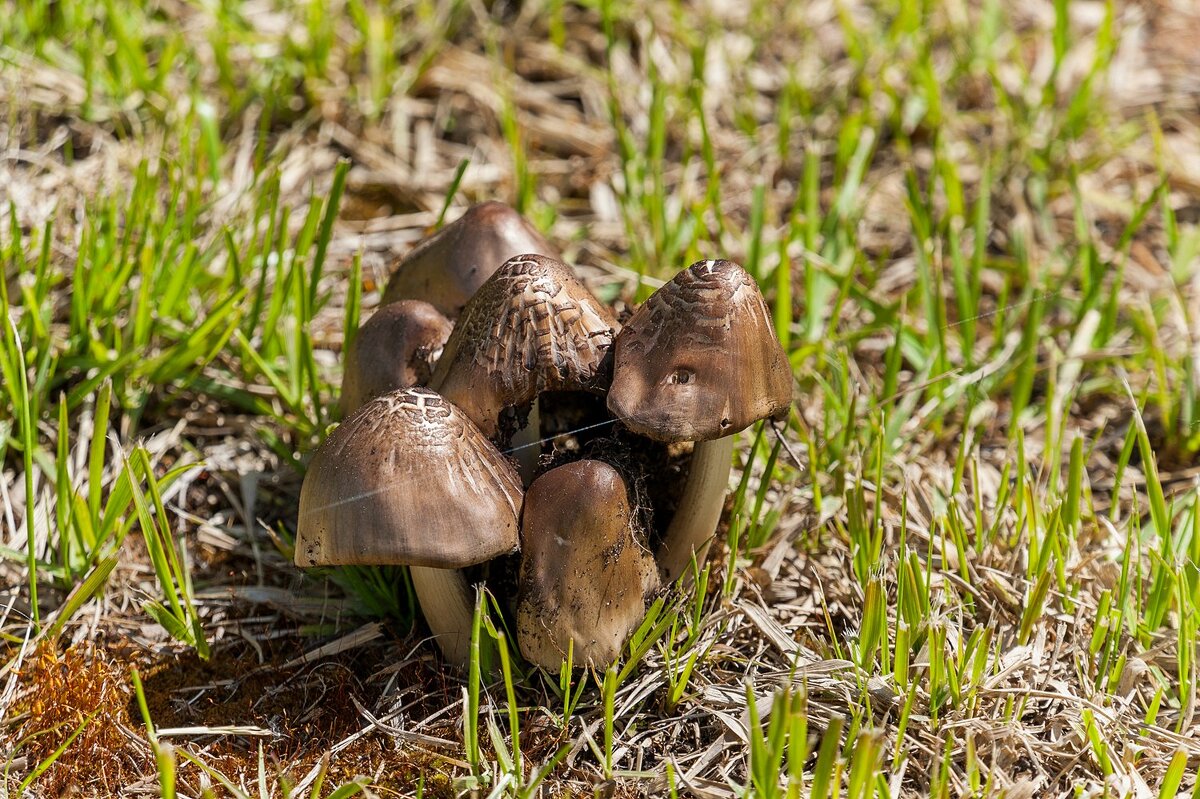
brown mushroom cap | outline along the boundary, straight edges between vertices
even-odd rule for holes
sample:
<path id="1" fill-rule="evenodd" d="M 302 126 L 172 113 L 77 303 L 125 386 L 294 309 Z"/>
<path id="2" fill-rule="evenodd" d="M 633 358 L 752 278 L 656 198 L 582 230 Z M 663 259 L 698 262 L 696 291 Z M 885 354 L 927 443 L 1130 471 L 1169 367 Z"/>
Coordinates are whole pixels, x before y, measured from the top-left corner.
<path id="1" fill-rule="evenodd" d="M 709 440 L 737 433 L 757 420 L 782 414 L 790 407 L 792 379 L 789 363 L 774 331 L 768 309 L 754 279 L 738 265 L 724 259 L 694 263 L 654 293 L 627 322 L 616 340 L 613 380 L 608 396 L 608 408 L 633 431 L 660 441 Z"/>
<path id="2" fill-rule="evenodd" d="M 433 367 L 452 329 L 452 324 L 430 304 L 419 300 L 404 300 L 380 307 L 363 325 L 345 352 L 343 379 L 339 404 L 343 414 L 348 415 L 371 398 L 399 389 L 428 383 Z"/>
<path id="3" fill-rule="evenodd" d="M 421 243 L 402 260 L 389 279 L 383 297 L 384 304 L 410 298 L 426 300 L 448 317 L 454 320 L 469 300 L 500 265 L 513 256 L 530 252 L 556 256 L 558 252 L 540 233 L 512 208 L 500 202 L 487 202 L 472 207 L 461 217 Z"/>
<path id="4" fill-rule="evenodd" d="M 530 254 L 509 259 L 479 290 L 466 307 L 446 345 L 430 384 L 462 409 L 488 437 L 496 433 L 499 417 L 504 408 L 528 406 L 541 391 L 593 388 L 618 326 L 612 312 L 586 289 L 566 264 L 545 256 Z"/>
<path id="5" fill-rule="evenodd" d="M 331 434 L 313 456 L 301 490 L 295 561 L 300 566 L 344 564 L 411 565 L 457 570 L 514 551 L 518 545 L 518 521 L 523 491 L 515 469 L 456 407 L 429 389 L 410 388 L 382 395 L 363 406 Z"/>
<path id="6" fill-rule="evenodd" d="M 549 669 L 557 669 L 574 640 L 573 663 L 603 668 L 618 658 L 627 637 L 645 616 L 646 600 L 658 586 L 657 567 L 650 553 L 638 542 L 634 529 L 633 512 L 624 480 L 614 467 L 598 460 L 581 460 L 550 470 L 535 480 L 527 492 L 522 521 L 522 555 L 518 596 L 517 628 L 520 650 L 528 660 Z"/>

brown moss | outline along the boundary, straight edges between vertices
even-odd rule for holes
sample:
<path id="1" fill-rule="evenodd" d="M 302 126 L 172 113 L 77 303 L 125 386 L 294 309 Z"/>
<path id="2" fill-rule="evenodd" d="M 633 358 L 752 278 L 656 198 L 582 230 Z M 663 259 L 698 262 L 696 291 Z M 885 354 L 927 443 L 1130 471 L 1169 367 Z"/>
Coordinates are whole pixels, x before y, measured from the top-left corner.
<path id="1" fill-rule="evenodd" d="M 47 759 L 81 727 L 79 734 L 36 783 L 41 795 L 110 794 L 144 774 L 151 765 L 149 750 L 131 741 L 126 731 L 142 726 L 128 714 L 128 703 L 132 694 L 127 667 L 103 650 L 85 643 L 60 652 L 52 646 L 42 645 L 19 668 L 20 692 L 12 710 L 14 717 L 22 719 L 14 740 L 18 756 L 27 758 L 29 771 Z"/>
<path id="2" fill-rule="evenodd" d="M 13 722 L 0 738 L 27 766 L 11 771 L 14 784 L 57 750 L 86 721 L 81 732 L 34 785 L 41 796 L 114 795 L 133 783 L 157 781 L 156 770 L 129 675 L 134 664 L 140 669 L 151 716 L 157 728 L 253 726 L 270 730 L 276 735 L 263 739 L 232 735 L 173 737 L 166 742 L 202 755 L 203 762 L 235 782 L 257 780 L 260 741 L 268 774 L 296 783 L 328 755 L 326 785 L 337 785 L 358 777 L 369 777 L 377 790 L 411 793 L 423 777 L 425 796 L 451 798 L 458 768 L 435 752 L 390 742 L 384 735 L 367 735 L 337 753 L 329 754 L 336 744 L 365 727 L 354 700 L 372 708 L 387 681 L 373 678 L 395 662 L 397 647 L 387 641 L 369 645 L 299 668 L 283 670 L 279 666 L 299 654 L 302 645 L 294 638 L 260 642 L 267 663 L 261 664 L 251 648 L 242 653 L 228 648 L 206 663 L 190 652 L 154 655 L 133 647 L 116 648 L 89 643 L 61 652 L 45 646 L 27 658 L 19 673 L 20 691 L 9 715 Z M 422 685 L 421 697 L 410 709 L 410 718 L 426 718 L 455 699 L 457 690 L 431 660 L 408 662 L 394 675 L 396 686 Z M 201 769 L 177 755 L 177 777 L 180 790 L 194 794 L 201 792 Z M 460 735 L 457 720 L 449 718 L 426 733 L 457 742 Z"/>

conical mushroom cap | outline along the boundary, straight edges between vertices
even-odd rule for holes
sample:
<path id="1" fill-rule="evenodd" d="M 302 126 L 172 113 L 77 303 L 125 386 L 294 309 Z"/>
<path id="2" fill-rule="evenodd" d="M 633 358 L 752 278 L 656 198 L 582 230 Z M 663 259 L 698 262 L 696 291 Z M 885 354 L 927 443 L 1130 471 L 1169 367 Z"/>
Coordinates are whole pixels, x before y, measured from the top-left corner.
<path id="1" fill-rule="evenodd" d="M 627 322 L 616 340 L 613 379 L 608 396 L 608 408 L 632 431 L 660 441 L 711 440 L 738 432 L 757 420 L 782 414 L 790 407 L 792 379 L 790 365 L 774 331 L 767 306 L 753 278 L 738 265 L 723 259 L 695 263 L 655 292 Z"/>
<path id="2" fill-rule="evenodd" d="M 416 300 L 405 300 L 382 306 L 361 327 L 344 354 L 344 371 L 339 405 L 343 414 L 348 415 L 371 398 L 399 389 L 427 383 L 432 373 L 433 366 L 452 330 L 452 323 L 428 303 Z"/>
<path id="3" fill-rule="evenodd" d="M 585 389 L 593 386 L 619 326 L 610 310 L 586 289 L 566 264 L 545 256 L 529 254 L 509 259 L 470 300 L 445 346 L 430 385 L 464 410 L 486 435 L 495 435 L 499 413 L 507 407 L 520 407 L 532 402 L 540 391 Z"/>
<path id="4" fill-rule="evenodd" d="M 457 408 L 429 389 L 411 388 L 382 395 L 363 406 L 329 436 L 313 456 L 301 490 L 295 557 L 297 566 L 348 564 L 425 566 L 450 569 L 462 568 L 514 551 L 518 545 L 518 519 L 524 494 L 516 470 Z"/>
<path id="5" fill-rule="evenodd" d="M 383 296 L 384 304 L 408 298 L 428 301 L 447 317 L 454 319 L 483 283 L 509 258 L 524 253 L 539 253 L 555 257 L 558 251 L 515 210 L 501 202 L 487 202 L 472 207 L 461 217 L 421 243 L 401 261 L 389 280 Z"/>
<path id="6" fill-rule="evenodd" d="M 628 635 L 643 621 L 648 596 L 658 587 L 657 567 L 651 554 L 643 548 L 635 536 L 632 507 L 624 480 L 614 467 L 597 460 L 581 460 L 550 470 L 535 480 L 528 490 L 522 520 L 522 554 L 518 594 L 517 629 L 519 646 L 527 660 L 554 671 L 566 657 L 570 641 L 574 640 L 573 663 L 602 668 L 616 660 Z"/>

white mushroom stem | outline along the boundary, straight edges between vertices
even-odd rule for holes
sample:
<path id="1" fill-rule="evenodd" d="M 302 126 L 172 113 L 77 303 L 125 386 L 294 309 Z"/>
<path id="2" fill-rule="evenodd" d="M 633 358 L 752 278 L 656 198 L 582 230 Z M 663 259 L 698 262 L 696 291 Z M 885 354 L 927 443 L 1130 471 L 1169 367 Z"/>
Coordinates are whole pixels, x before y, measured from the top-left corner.
<path id="1" fill-rule="evenodd" d="M 460 570 L 410 566 L 409 570 L 415 592 L 426 622 L 448 662 L 465 668 L 470 658 L 470 641 L 474 612 L 474 591 Z"/>
<path id="2" fill-rule="evenodd" d="M 696 562 L 702 565 L 715 532 L 723 508 L 732 466 L 734 436 L 730 436 L 695 443 L 686 485 L 677 510 L 669 526 L 659 552 L 658 558 L 665 582 L 672 582 L 689 569 L 694 552 Z"/>

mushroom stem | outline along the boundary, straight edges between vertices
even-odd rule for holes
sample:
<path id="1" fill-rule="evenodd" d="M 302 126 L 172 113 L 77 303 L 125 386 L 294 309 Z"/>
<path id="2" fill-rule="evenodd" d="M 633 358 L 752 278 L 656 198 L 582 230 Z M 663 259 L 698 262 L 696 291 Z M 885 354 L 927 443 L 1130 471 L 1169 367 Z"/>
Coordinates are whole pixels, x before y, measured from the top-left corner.
<path id="1" fill-rule="evenodd" d="M 409 570 L 413 586 L 427 624 L 448 662 L 461 667 L 467 666 L 470 658 L 470 639 L 474 613 L 473 591 L 460 570 L 415 566 L 410 566 Z"/>
<path id="2" fill-rule="evenodd" d="M 687 480 L 677 511 L 672 519 L 660 548 L 658 558 L 664 582 L 673 582 L 688 569 L 694 552 L 697 563 L 702 565 L 722 512 L 732 465 L 733 435 L 695 443 Z"/>

